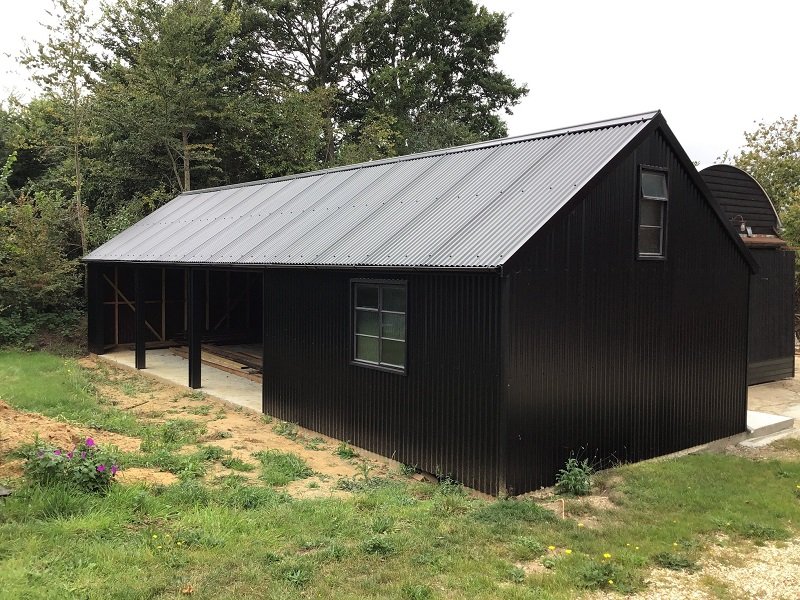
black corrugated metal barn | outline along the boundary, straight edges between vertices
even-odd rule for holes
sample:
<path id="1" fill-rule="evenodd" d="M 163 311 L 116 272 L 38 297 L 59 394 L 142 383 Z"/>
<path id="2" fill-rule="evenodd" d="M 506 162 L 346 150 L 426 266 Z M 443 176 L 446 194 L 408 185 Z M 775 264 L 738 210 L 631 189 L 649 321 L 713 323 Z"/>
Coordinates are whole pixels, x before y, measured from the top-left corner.
<path id="1" fill-rule="evenodd" d="M 190 385 L 200 386 L 201 345 L 251 344 L 263 350 L 263 411 L 490 493 L 520 493 L 551 483 L 569 454 L 633 462 L 745 431 L 748 297 L 752 261 L 659 112 L 587 125 L 254 183 L 184 193 L 88 255 L 90 350 L 100 354 L 115 345 L 134 343 L 139 367 L 145 366 L 146 349 L 186 343 Z"/>
<path id="2" fill-rule="evenodd" d="M 795 342 L 794 337 L 795 253 L 780 236 L 781 222 L 771 200 L 758 182 L 743 170 L 730 165 L 716 165 L 703 169 L 700 173 L 734 229 L 750 251 L 759 268 L 752 276 L 750 294 L 748 383 L 751 385 L 794 377 Z"/>

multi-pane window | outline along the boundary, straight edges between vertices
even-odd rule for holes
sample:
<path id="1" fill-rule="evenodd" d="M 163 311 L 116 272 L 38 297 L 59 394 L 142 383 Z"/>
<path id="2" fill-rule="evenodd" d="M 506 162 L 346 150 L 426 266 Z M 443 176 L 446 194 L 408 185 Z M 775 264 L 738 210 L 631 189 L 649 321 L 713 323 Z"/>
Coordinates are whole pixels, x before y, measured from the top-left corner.
<path id="1" fill-rule="evenodd" d="M 406 364 L 406 283 L 362 282 L 354 282 L 353 287 L 353 357 L 354 361 L 396 370 L 405 370 Z"/>
<path id="2" fill-rule="evenodd" d="M 638 230 L 638 256 L 643 257 L 663 257 L 665 253 L 665 226 L 668 197 L 666 172 L 661 171 L 642 169 L 640 177 L 639 219 Z"/>

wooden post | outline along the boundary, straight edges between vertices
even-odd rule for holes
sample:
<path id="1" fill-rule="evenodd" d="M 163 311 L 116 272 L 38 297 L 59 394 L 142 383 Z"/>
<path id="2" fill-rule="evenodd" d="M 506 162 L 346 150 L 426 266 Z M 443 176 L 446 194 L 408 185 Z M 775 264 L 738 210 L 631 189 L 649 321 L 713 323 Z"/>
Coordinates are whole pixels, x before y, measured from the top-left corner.
<path id="1" fill-rule="evenodd" d="M 196 389 L 201 388 L 201 343 L 203 324 L 205 320 L 204 293 L 201 288 L 203 273 L 200 269 L 190 268 L 188 272 L 188 299 L 187 304 L 188 320 L 188 327 L 187 331 L 189 360 L 189 387 Z"/>
<path id="2" fill-rule="evenodd" d="M 88 351 L 95 354 L 103 354 L 105 350 L 104 337 L 104 308 L 102 283 L 100 275 L 101 265 L 97 264 L 87 263 L 86 280 L 88 308 Z"/>
<path id="3" fill-rule="evenodd" d="M 134 273 L 134 302 L 135 308 L 134 312 L 135 320 L 135 365 L 136 369 L 146 369 L 146 322 L 144 290 L 144 268 L 137 266 Z"/>
<path id="4" fill-rule="evenodd" d="M 262 270 L 262 384 L 262 412 L 266 413 L 267 402 L 266 387 L 266 383 L 268 375 L 268 367 L 269 353 L 267 352 L 268 334 L 268 321 L 267 314 L 269 302 L 269 284 L 268 269 Z"/>

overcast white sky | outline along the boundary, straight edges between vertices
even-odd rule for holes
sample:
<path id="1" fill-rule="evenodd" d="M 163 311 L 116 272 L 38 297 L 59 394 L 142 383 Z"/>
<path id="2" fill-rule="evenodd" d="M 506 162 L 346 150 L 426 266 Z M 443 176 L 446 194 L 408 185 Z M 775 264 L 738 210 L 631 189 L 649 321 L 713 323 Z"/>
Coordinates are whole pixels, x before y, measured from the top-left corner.
<path id="1" fill-rule="evenodd" d="M 800 3 L 795 0 L 672 0 L 657 2 L 626 0 L 589 1 L 482 0 L 489 9 L 509 13 L 508 35 L 497 60 L 501 68 L 517 81 L 527 83 L 531 91 L 508 119 L 511 136 L 657 109 L 661 110 L 690 156 L 706 167 L 726 150 L 735 150 L 743 144 L 743 131 L 753 129 L 757 121 L 770 121 L 800 113 Z M 0 53 L 16 56 L 24 45 L 20 38 L 40 39 L 43 35 L 38 24 L 52 0 L 0 0 L 4 15 L 0 23 Z M 13 58 L 0 57 L 0 96 L 25 91 L 25 75 Z"/>

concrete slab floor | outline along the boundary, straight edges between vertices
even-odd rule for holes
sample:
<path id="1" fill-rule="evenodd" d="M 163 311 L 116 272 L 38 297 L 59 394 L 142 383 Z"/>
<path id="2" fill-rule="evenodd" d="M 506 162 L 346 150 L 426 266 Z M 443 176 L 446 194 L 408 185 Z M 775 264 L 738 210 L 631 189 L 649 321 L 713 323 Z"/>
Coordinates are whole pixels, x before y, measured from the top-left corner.
<path id="1" fill-rule="evenodd" d="M 795 356 L 795 378 L 751 386 L 748 389 L 748 410 L 774 414 L 794 418 L 794 431 L 800 435 L 800 361 Z"/>
<path id="2" fill-rule="evenodd" d="M 752 386 L 748 389 L 748 429 L 754 429 L 771 424 L 775 420 L 762 413 L 794 418 L 794 431 L 800 436 L 800 361 L 796 360 L 796 377 L 791 379 Z M 204 364 L 202 368 L 202 391 L 223 401 L 261 413 L 262 408 L 262 396 L 260 384 Z M 160 378 L 171 383 L 188 388 L 188 361 L 171 353 L 169 349 L 147 350 L 147 368 L 142 373 Z M 101 356 L 101 358 L 131 369 L 135 369 L 135 357 L 133 351 L 115 351 Z"/>
<path id="3" fill-rule="evenodd" d="M 220 400 L 258 412 L 262 412 L 262 392 L 260 384 L 215 368 L 204 363 L 201 368 L 201 391 Z M 188 360 L 171 353 L 169 349 L 148 350 L 146 354 L 146 369 L 140 372 L 146 375 L 151 375 L 173 384 L 188 388 Z M 135 370 L 135 355 L 133 351 L 115 351 L 104 354 L 98 358 Z"/>

